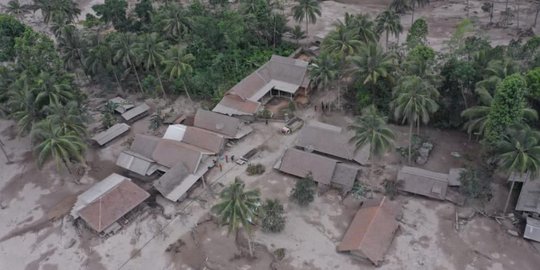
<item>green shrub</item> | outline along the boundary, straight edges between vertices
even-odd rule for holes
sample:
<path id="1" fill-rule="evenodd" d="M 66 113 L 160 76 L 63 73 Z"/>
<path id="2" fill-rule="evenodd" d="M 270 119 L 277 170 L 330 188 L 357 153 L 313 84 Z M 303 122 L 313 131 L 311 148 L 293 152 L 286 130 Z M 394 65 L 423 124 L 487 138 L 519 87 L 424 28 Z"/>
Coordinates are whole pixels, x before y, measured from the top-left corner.
<path id="1" fill-rule="evenodd" d="M 475 199 L 490 200 L 492 196 L 492 192 L 489 180 L 489 172 L 482 168 L 480 169 L 473 169 L 469 168 L 462 172 L 459 179 L 461 183 L 460 188 L 460 192 L 466 197 L 470 199 Z"/>
<path id="2" fill-rule="evenodd" d="M 15 51 L 14 47 L 15 43 L 15 38 L 22 36 L 25 31 L 26 27 L 16 19 L 9 15 L 4 14 L 0 14 L 0 61 L 7 61 L 12 60 L 15 56 Z"/>
<path id="3" fill-rule="evenodd" d="M 308 176 L 297 181 L 291 193 L 291 199 L 297 203 L 302 206 L 306 206 L 313 202 L 315 197 L 315 189 L 316 185 L 310 173 Z"/>
<path id="4" fill-rule="evenodd" d="M 262 209 L 262 216 L 261 220 L 262 226 L 262 230 L 266 232 L 270 232 L 275 233 L 280 232 L 284 229 L 286 220 L 284 214 L 284 209 L 281 203 L 276 199 L 273 200 L 267 199 L 265 203 L 263 204 Z"/>
<path id="5" fill-rule="evenodd" d="M 385 190 L 385 195 L 389 197 L 392 201 L 399 193 L 399 190 L 403 183 L 401 182 L 403 181 L 391 180 L 386 179 L 383 181 L 383 185 Z"/>
<path id="6" fill-rule="evenodd" d="M 259 163 L 257 164 L 248 164 L 247 168 L 246 169 L 247 174 L 251 176 L 254 175 L 260 175 L 264 173 L 265 171 L 265 166 Z"/>

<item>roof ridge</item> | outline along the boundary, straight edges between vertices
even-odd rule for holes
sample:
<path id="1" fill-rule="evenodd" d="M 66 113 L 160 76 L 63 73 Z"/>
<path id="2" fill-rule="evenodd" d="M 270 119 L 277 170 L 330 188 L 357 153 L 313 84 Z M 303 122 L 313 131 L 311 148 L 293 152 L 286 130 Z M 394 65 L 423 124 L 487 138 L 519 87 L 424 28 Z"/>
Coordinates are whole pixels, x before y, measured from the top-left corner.
<path id="1" fill-rule="evenodd" d="M 361 245 L 365 238 L 370 228 L 378 214 L 380 209 L 382 208 L 382 206 L 386 199 L 386 196 L 384 196 L 379 204 L 376 209 L 372 219 L 369 222 L 366 228 L 365 232 L 362 236 L 359 243 Z"/>

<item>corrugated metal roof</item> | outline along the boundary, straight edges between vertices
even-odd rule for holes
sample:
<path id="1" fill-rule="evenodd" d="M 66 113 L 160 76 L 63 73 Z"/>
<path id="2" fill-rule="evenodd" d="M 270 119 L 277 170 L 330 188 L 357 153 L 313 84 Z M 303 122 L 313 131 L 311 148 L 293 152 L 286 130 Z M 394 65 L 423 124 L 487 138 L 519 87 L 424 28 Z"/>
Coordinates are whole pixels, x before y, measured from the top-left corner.
<path id="1" fill-rule="evenodd" d="M 354 166 L 342 163 L 337 163 L 331 182 L 342 186 L 344 188 L 348 190 L 352 188 L 354 184 L 354 182 L 358 173 L 358 168 Z"/>
<path id="2" fill-rule="evenodd" d="M 130 179 L 118 174 L 114 173 L 99 182 L 95 184 L 77 197 L 77 201 L 74 206 L 72 210 L 71 214 L 74 218 L 78 218 L 80 209 L 84 208 L 85 206 L 94 201 L 108 191 L 112 189 L 126 179 L 130 181 Z"/>
<path id="3" fill-rule="evenodd" d="M 93 140 L 97 142 L 100 146 L 102 146 L 118 137 L 129 130 L 130 126 L 124 123 L 119 123 L 114 125 L 108 129 L 95 135 L 92 139 Z"/>
<path id="4" fill-rule="evenodd" d="M 284 153 L 279 168 L 280 171 L 300 177 L 304 177 L 311 173 L 314 181 L 323 184 L 330 184 L 337 162 L 338 161 L 315 154 L 292 148 L 288 148 Z"/>
<path id="5" fill-rule="evenodd" d="M 365 202 L 363 206 L 359 209 L 343 238 L 342 242 L 337 247 L 338 251 L 344 252 L 351 251 L 359 253 L 376 265 L 383 261 L 385 255 L 392 242 L 399 225 L 397 219 L 401 212 L 401 207 L 396 203 L 388 201 L 385 197 L 379 201 L 371 201 Z"/>
<path id="6" fill-rule="evenodd" d="M 526 222 L 526 226 L 524 232 L 524 238 L 540 242 L 540 220 L 531 217 L 527 217 Z"/>
<path id="7" fill-rule="evenodd" d="M 218 133 L 222 134 L 230 138 L 235 138 L 240 129 L 240 125 L 241 123 L 239 119 L 221 114 L 205 110 L 199 109 L 196 114 L 194 120 L 194 126 L 212 131 Z"/>
<path id="8" fill-rule="evenodd" d="M 119 154 L 116 163 L 116 165 L 123 168 L 136 173 L 143 176 L 152 174 L 154 172 L 150 169 L 155 163 L 154 161 L 134 152 L 130 151 L 124 151 Z"/>
<path id="9" fill-rule="evenodd" d="M 158 137 L 140 134 L 136 134 L 130 148 L 130 150 L 143 156 L 151 159 L 154 152 L 160 140 L 160 138 Z"/>
<path id="10" fill-rule="evenodd" d="M 183 137 L 182 142 L 199 147 L 208 151 L 212 154 L 216 154 L 221 152 L 225 143 L 225 139 L 220 135 L 216 133 L 199 128 L 195 127 L 187 127 Z"/>
<path id="11" fill-rule="evenodd" d="M 182 141 L 184 137 L 185 131 L 186 133 L 187 126 L 180 124 L 175 124 L 173 125 L 169 125 L 164 135 L 163 136 L 164 139 L 168 139 L 178 141 Z"/>
<path id="12" fill-rule="evenodd" d="M 149 197 L 149 193 L 139 187 L 128 179 L 124 179 L 117 185 L 103 194 L 79 211 L 80 217 L 92 228 L 99 233 L 104 230 L 130 211 Z"/>
<path id="13" fill-rule="evenodd" d="M 451 186 L 460 186 L 461 184 L 460 178 L 462 173 L 466 171 L 466 169 L 464 168 L 452 168 L 449 170 L 448 179 L 448 185 Z"/>
<path id="14" fill-rule="evenodd" d="M 226 94 L 221 100 L 214 108 L 212 111 L 228 115 L 252 115 L 256 113 L 261 105 L 259 102 L 255 102 L 245 99 L 245 100 L 238 96 L 233 94 Z"/>
<path id="15" fill-rule="evenodd" d="M 529 180 L 524 183 L 521 190 L 516 207 L 516 210 L 521 211 L 532 212 L 540 214 L 540 179 L 533 180 Z"/>
<path id="16" fill-rule="evenodd" d="M 179 164 L 178 167 L 176 166 L 173 168 L 154 183 L 154 185 L 159 192 L 166 198 L 172 201 L 178 201 L 208 170 L 208 164 L 202 164 L 199 168 L 196 173 L 189 173 L 183 165 Z"/>
<path id="17" fill-rule="evenodd" d="M 438 173 L 414 167 L 404 166 L 398 171 L 397 180 L 402 182 L 400 189 L 404 191 L 429 197 L 442 200 L 445 200 L 447 188 L 448 188 L 448 174 Z"/>
<path id="18" fill-rule="evenodd" d="M 523 174 L 512 172 L 509 177 L 508 180 L 510 182 L 514 182 L 512 181 L 518 182 L 522 182 L 522 183 L 526 181 L 530 180 L 530 173 L 528 172 L 524 174 Z"/>
<path id="19" fill-rule="evenodd" d="M 125 112 L 121 115 L 124 120 L 129 121 L 139 116 L 147 113 L 150 108 L 146 103 L 142 103 L 136 107 L 129 110 Z"/>
<path id="20" fill-rule="evenodd" d="M 159 141 L 152 157 L 156 162 L 169 168 L 171 168 L 181 162 L 186 166 L 190 173 L 194 172 L 197 170 L 202 157 L 202 153 L 191 148 L 187 145 L 171 140 L 163 139 Z"/>
<path id="21" fill-rule="evenodd" d="M 115 111 L 121 114 L 134 107 L 134 105 L 130 102 L 120 97 L 116 97 L 111 99 L 108 101 L 114 104 L 117 104 Z"/>
<path id="22" fill-rule="evenodd" d="M 351 133 L 345 132 L 339 127 L 317 122 L 312 122 L 301 129 L 296 142 L 296 146 L 313 151 L 337 157 L 348 160 L 354 161 L 362 165 L 369 164 L 369 144 L 357 150 L 354 144 L 350 142 L 350 138 L 353 136 Z"/>

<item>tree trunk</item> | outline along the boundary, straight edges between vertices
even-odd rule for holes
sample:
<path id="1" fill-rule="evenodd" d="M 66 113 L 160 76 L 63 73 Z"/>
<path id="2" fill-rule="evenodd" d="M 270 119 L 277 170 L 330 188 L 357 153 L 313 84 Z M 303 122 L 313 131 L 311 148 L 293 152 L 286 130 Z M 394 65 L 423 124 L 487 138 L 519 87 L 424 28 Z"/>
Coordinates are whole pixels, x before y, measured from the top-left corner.
<path id="1" fill-rule="evenodd" d="M 415 5 L 414 1 L 413 0 L 412 4 L 412 8 L 411 21 L 411 28 L 413 23 L 414 23 L 414 19 Z"/>
<path id="2" fill-rule="evenodd" d="M 515 181 L 512 181 L 511 187 L 508 195 L 506 200 L 503 212 L 503 214 L 506 214 L 507 210 L 511 197 L 514 187 L 515 183 Z M 521 177 L 524 175 L 520 174 L 520 178 Z"/>
<path id="3" fill-rule="evenodd" d="M 389 33 L 387 29 L 386 34 L 386 42 L 385 46 L 387 51 L 388 51 L 388 47 L 389 37 Z"/>
<path id="4" fill-rule="evenodd" d="M 509 0 L 506 0 L 506 4 L 505 8 L 507 11 L 508 8 Z"/>
<path id="5" fill-rule="evenodd" d="M 2 141 L 0 141 L 0 148 L 2 151 L 7 161 L 6 165 L 7 164 L 8 164 L 12 163 L 4 148 L 4 145 Z"/>
<path id="6" fill-rule="evenodd" d="M 540 6 L 538 6 L 536 10 L 534 23 L 533 27 L 536 27 L 537 21 L 538 16 L 540 12 Z"/>
<path id="7" fill-rule="evenodd" d="M 306 37 L 308 34 L 308 20 L 307 11 L 305 16 L 306 22 Z"/>
<path id="8" fill-rule="evenodd" d="M 495 2 L 494 0 L 491 2 L 490 13 L 490 25 L 492 22 L 493 18 L 494 6 Z"/>
<path id="9" fill-rule="evenodd" d="M 468 104 L 464 90 L 464 88 L 463 83 L 460 83 L 461 94 L 464 101 L 464 103 L 467 110 L 468 107 L 469 109 Z"/>
<path id="10" fill-rule="evenodd" d="M 130 57 L 128 55 L 128 60 L 130 67 L 132 67 L 134 70 L 135 75 L 140 89 L 141 93 L 144 93 L 144 89 L 143 88 L 140 80 L 139 77 L 138 73 L 135 66 L 133 65 Z"/>
<path id="11" fill-rule="evenodd" d="M 160 84 L 161 89 L 164 97 L 166 97 L 166 93 L 163 86 L 161 78 L 158 67 L 157 66 L 154 61 L 154 66 L 158 80 Z"/>
<path id="12" fill-rule="evenodd" d="M 250 256 L 251 257 L 253 258 L 253 251 L 251 238 L 250 234 L 246 232 L 247 233 L 247 237 L 248 245 Z"/>
<path id="13" fill-rule="evenodd" d="M 517 26 L 519 29 L 520 25 L 520 8 L 519 1 L 516 0 L 517 12 Z"/>
<path id="14" fill-rule="evenodd" d="M 117 82 L 119 89 L 120 87 L 120 91 L 123 93 L 124 92 L 120 82 L 117 75 L 116 71 L 115 71 L 113 67 L 113 74 L 115 78 L 116 84 Z"/>
<path id="15" fill-rule="evenodd" d="M 192 102 L 192 100 L 186 86 L 184 81 L 182 79 L 182 85 L 183 83 L 184 90 L 190 102 Z"/>
<path id="16" fill-rule="evenodd" d="M 63 157 L 62 160 L 65 166 L 68 171 L 69 174 L 72 175 L 73 175 L 73 174 L 70 168 L 67 163 L 67 162 Z"/>
<path id="17" fill-rule="evenodd" d="M 469 18 L 469 8 L 470 10 L 469 0 L 467 0 L 466 3 L 467 14 L 467 18 Z"/>
<path id="18" fill-rule="evenodd" d="M 414 122 L 412 121 L 410 121 L 409 134 L 409 141 L 408 158 L 409 166 L 411 163 L 411 157 L 412 151 L 411 153 L 412 145 L 412 138 L 413 126 Z"/>

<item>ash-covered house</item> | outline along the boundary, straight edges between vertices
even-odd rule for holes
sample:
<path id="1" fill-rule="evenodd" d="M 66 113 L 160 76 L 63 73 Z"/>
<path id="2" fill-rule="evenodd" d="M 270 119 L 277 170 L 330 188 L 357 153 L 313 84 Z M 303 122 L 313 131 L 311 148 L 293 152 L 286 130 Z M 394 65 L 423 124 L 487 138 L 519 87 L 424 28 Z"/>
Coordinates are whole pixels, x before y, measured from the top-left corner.
<path id="1" fill-rule="evenodd" d="M 198 129 L 193 129 L 194 134 L 186 135 L 180 140 L 173 140 L 138 134 L 135 138 L 130 148 L 121 152 L 117 160 L 116 165 L 140 176 L 149 176 L 159 171 L 164 174 L 154 182 L 154 187 L 166 198 L 173 201 L 177 201 L 183 197 L 186 193 L 208 170 L 212 162 L 212 156 L 218 153 L 223 146 L 223 138 L 218 136 L 209 135 L 206 131 L 201 131 Z M 196 145 L 189 144 L 184 141 L 188 140 Z"/>
<path id="2" fill-rule="evenodd" d="M 243 123 L 240 119 L 207 110 L 199 109 L 195 114 L 193 126 L 214 132 L 221 135 L 227 139 L 240 139 L 244 137 L 253 131 L 251 127 Z"/>
<path id="3" fill-rule="evenodd" d="M 515 210 L 523 212 L 526 219 L 526 224 L 524 232 L 524 238 L 540 242 L 540 179 L 531 177 L 530 173 L 523 174 L 513 173 L 508 177 L 508 182 L 522 183 L 521 189 L 515 209 Z"/>
<path id="4" fill-rule="evenodd" d="M 342 128 L 335 126 L 319 122 L 313 122 L 308 125 L 304 126 L 301 130 L 296 141 L 296 147 L 311 152 L 342 160 L 351 161 L 361 165 L 369 165 L 369 144 L 357 150 L 353 142 L 350 141 L 353 136 L 351 132 L 344 131 Z"/>
<path id="5" fill-rule="evenodd" d="M 279 159 L 274 168 L 284 173 L 303 178 L 311 174 L 313 180 L 321 186 L 331 186 L 339 188 L 343 191 L 346 192 L 352 189 L 355 180 L 359 172 L 359 167 L 352 165 L 343 163 L 337 160 L 327 157 L 293 148 L 289 148 L 284 153 L 280 160 Z"/>
<path id="6" fill-rule="evenodd" d="M 105 234 L 114 233 L 127 223 L 128 219 L 124 219 L 124 222 L 120 222 L 125 216 L 143 202 L 150 196 L 146 191 L 135 184 L 130 179 L 118 174 L 114 173 L 94 185 L 77 197 L 77 200 L 71 212 L 71 216 L 76 219 L 81 218 L 92 229 L 96 232 Z"/>
<path id="7" fill-rule="evenodd" d="M 400 184 L 399 189 L 411 193 L 445 201 L 449 184 L 448 178 L 448 174 L 438 173 L 415 167 L 404 166 L 398 171 L 397 180 Z"/>
<path id="8" fill-rule="evenodd" d="M 384 197 L 380 200 L 371 200 L 363 203 L 350 224 L 341 242 L 337 247 L 337 251 L 341 252 L 345 252 L 353 256 L 353 258 L 361 260 L 367 260 L 377 266 L 381 263 L 392 242 L 399 227 L 398 219 L 401 217 L 401 206 L 395 202 L 390 201 Z"/>
<path id="9" fill-rule="evenodd" d="M 270 60 L 255 71 L 243 79 L 229 90 L 225 94 L 220 102 L 211 111 L 231 116 L 253 116 L 273 97 L 282 97 L 292 99 L 301 91 L 307 91 L 310 80 L 307 73 L 308 69 L 308 62 L 292 58 L 273 55 Z"/>

